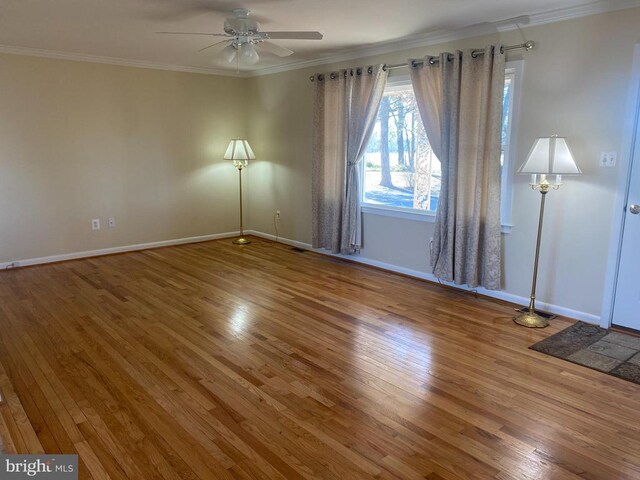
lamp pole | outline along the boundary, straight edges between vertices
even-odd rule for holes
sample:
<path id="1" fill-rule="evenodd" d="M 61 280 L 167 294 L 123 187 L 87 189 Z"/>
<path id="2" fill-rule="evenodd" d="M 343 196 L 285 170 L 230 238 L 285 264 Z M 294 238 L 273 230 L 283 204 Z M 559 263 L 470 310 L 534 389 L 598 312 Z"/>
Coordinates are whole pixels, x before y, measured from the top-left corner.
<path id="1" fill-rule="evenodd" d="M 243 200 L 242 177 L 242 172 L 244 168 L 248 163 L 245 159 L 245 161 L 234 160 L 234 166 L 238 169 L 239 175 L 239 194 L 240 228 L 240 235 L 238 239 L 233 240 L 233 243 L 239 245 L 246 245 L 252 243 L 248 238 L 244 237 L 243 224 Z"/>
<path id="2" fill-rule="evenodd" d="M 549 191 L 550 187 L 549 183 L 544 179 L 540 185 L 532 185 L 532 188 L 537 188 L 541 194 L 541 198 L 536 246 L 534 264 L 530 301 L 528 311 L 522 313 L 514 317 L 514 322 L 520 325 L 532 328 L 543 328 L 549 325 L 548 319 L 536 314 L 535 309 L 536 288 L 537 282 L 538 266 L 541 241 L 544 212 L 546 196 Z"/>

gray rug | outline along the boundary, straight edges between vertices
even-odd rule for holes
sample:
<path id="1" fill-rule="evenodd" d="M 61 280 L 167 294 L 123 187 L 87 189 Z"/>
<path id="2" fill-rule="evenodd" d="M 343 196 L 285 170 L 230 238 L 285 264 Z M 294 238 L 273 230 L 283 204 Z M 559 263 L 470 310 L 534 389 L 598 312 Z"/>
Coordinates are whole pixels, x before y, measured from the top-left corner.
<path id="1" fill-rule="evenodd" d="M 582 322 L 577 323 L 529 347 L 537 351 L 603 372 L 635 383 L 640 384 L 640 337 L 607 330 L 600 327 Z"/>

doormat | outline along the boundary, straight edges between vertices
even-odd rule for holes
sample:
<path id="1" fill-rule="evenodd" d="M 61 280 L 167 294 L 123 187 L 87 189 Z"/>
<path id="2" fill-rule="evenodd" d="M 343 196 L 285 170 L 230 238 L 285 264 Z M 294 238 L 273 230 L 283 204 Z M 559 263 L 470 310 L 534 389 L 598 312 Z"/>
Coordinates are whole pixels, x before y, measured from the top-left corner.
<path id="1" fill-rule="evenodd" d="M 577 323 L 531 346 L 533 350 L 597 370 L 640 385 L 640 337 L 610 331 L 594 325 L 582 322 Z"/>

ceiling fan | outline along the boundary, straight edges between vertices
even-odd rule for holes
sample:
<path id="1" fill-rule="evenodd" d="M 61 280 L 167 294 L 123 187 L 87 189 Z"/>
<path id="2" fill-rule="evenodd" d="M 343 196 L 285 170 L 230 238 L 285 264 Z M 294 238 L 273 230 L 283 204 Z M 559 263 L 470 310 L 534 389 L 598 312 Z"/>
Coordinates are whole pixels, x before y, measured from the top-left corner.
<path id="1" fill-rule="evenodd" d="M 223 57 L 230 63 L 241 61 L 252 66 L 259 61 L 259 56 L 256 50 L 256 46 L 280 57 L 285 57 L 295 53 L 291 50 L 268 41 L 281 39 L 294 40 L 320 40 L 324 37 L 320 32 L 312 31 L 292 31 L 266 32 L 260 31 L 260 25 L 254 20 L 249 18 L 250 10 L 242 8 L 237 8 L 232 10 L 233 17 L 226 18 L 224 25 L 224 33 L 173 32 L 155 32 L 159 34 L 188 35 L 196 35 L 218 37 L 226 37 L 225 39 L 212 44 L 198 50 L 200 52 L 219 45 L 228 44 L 222 51 Z"/>

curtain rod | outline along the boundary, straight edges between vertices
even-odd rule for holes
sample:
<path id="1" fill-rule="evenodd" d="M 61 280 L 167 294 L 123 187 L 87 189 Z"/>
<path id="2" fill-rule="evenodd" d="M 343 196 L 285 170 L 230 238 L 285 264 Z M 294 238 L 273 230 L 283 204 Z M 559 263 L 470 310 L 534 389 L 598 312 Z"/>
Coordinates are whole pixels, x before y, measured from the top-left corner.
<path id="1" fill-rule="evenodd" d="M 512 50 L 524 49 L 526 51 L 532 50 L 535 46 L 535 41 L 527 41 L 521 44 L 505 46 L 501 46 L 501 53 Z M 391 70 L 408 67 L 410 63 L 401 63 L 403 64 L 387 65 L 383 65 L 383 70 Z M 319 80 L 325 79 L 323 73 L 309 76 L 310 81 L 315 82 L 316 76 L 321 77 Z M 472 56 L 484 55 L 484 50 L 482 49 L 472 50 Z M 429 64 L 432 65 L 439 63 L 439 59 L 435 57 L 429 60 Z M 412 62 L 413 66 L 422 64 L 425 62 L 421 60 L 413 60 Z M 356 69 L 358 75 L 365 69 L 361 67 Z M 335 78 L 335 73 L 330 74 L 330 78 Z M 368 67 L 368 72 L 372 73 L 372 67 Z M 449 59 L 454 58 L 451 54 Z"/>

